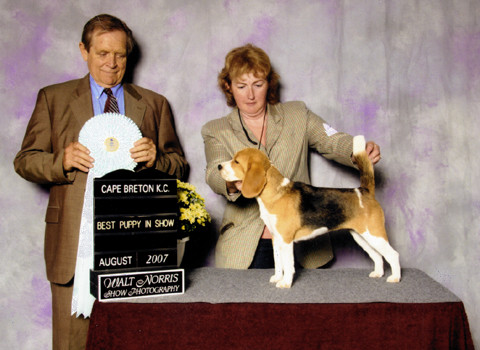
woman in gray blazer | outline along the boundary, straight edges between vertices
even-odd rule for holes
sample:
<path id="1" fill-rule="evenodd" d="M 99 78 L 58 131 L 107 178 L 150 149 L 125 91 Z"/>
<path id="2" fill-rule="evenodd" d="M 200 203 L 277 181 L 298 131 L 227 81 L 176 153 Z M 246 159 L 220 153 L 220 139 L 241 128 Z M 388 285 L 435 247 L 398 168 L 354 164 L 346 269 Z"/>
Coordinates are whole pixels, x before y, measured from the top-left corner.
<path id="1" fill-rule="evenodd" d="M 218 84 L 226 96 L 227 104 L 234 108 L 227 116 L 207 122 L 202 129 L 207 162 L 206 181 L 213 191 L 224 196 L 227 200 L 226 207 L 215 252 L 216 267 L 241 269 L 254 268 L 273 268 L 273 252 L 270 233 L 260 217 L 258 205 L 254 199 L 246 199 L 240 194 L 241 183 L 229 183 L 222 179 L 217 167 L 222 162 L 232 159 L 236 152 L 248 147 L 256 147 L 264 151 L 283 175 L 293 181 L 310 183 L 308 165 L 308 154 L 310 149 L 314 149 L 323 156 L 348 166 L 355 167 L 351 160 L 352 148 L 352 136 L 335 130 L 322 119 L 307 109 L 303 102 L 279 103 L 279 77 L 271 66 L 269 56 L 261 49 L 250 44 L 232 50 L 227 54 L 224 67 L 218 76 Z M 316 268 L 328 263 L 333 257 L 329 235 L 324 235 L 319 238 L 298 246 L 296 250 L 296 259 L 304 268 Z M 371 141 L 366 146 L 370 159 L 375 163 L 380 160 L 380 147 Z"/>

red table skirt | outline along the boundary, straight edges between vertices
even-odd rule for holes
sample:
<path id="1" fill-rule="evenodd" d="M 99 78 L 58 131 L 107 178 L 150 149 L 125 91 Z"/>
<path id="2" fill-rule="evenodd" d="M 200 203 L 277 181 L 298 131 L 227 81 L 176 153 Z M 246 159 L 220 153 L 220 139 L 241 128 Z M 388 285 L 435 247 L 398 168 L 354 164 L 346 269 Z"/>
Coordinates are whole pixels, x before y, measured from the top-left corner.
<path id="1" fill-rule="evenodd" d="M 151 304 L 131 303 L 100 303 L 96 302 L 91 317 L 87 349 L 250 349 L 409 349 L 474 349 L 463 302 L 421 303 L 371 303 L 349 304 L 285 304 L 263 303 L 155 303 Z"/>

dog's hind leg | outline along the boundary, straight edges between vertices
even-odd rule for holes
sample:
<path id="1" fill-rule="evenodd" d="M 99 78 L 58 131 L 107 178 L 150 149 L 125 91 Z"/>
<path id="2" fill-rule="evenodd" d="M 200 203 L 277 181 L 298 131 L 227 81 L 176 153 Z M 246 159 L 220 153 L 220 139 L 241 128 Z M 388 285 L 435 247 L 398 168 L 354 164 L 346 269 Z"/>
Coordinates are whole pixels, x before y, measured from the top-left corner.
<path id="1" fill-rule="evenodd" d="M 373 260 L 374 264 L 374 270 L 370 273 L 369 277 L 374 278 L 381 278 L 384 274 L 383 260 L 382 255 L 373 248 L 364 238 L 364 237 L 355 231 L 350 231 L 350 232 L 355 241 L 369 256 Z"/>
<path id="2" fill-rule="evenodd" d="M 362 238 L 366 240 L 370 246 L 374 248 L 377 252 L 381 254 L 389 264 L 391 268 L 392 274 L 387 278 L 387 282 L 394 283 L 399 282 L 401 278 L 401 270 L 399 260 L 399 256 L 398 252 L 393 249 L 386 239 L 372 235 L 368 230 L 363 235 L 362 233 Z"/>

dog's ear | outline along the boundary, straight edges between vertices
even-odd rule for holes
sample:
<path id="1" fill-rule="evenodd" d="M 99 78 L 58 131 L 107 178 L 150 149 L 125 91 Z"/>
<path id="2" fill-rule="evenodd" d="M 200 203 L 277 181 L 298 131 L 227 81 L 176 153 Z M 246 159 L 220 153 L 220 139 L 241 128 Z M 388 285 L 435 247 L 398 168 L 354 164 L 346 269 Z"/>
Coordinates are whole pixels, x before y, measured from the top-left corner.
<path id="1" fill-rule="evenodd" d="M 248 198 L 252 198 L 258 196 L 262 191 L 265 186 L 266 182 L 266 172 L 264 168 L 260 163 L 254 162 L 249 162 L 246 174 L 242 184 L 242 193 L 244 197 Z"/>

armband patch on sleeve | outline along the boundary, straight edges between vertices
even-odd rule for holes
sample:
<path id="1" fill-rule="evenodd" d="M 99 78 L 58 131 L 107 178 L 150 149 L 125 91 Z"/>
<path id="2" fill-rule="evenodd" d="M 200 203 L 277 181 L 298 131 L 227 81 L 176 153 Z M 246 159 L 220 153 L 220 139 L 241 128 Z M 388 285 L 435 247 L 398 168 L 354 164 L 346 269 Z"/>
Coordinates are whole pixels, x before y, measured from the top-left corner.
<path id="1" fill-rule="evenodd" d="M 335 134 L 339 132 L 333 128 L 329 125 L 325 123 L 323 123 L 324 128 L 327 135 L 330 136 L 334 135 Z"/>

